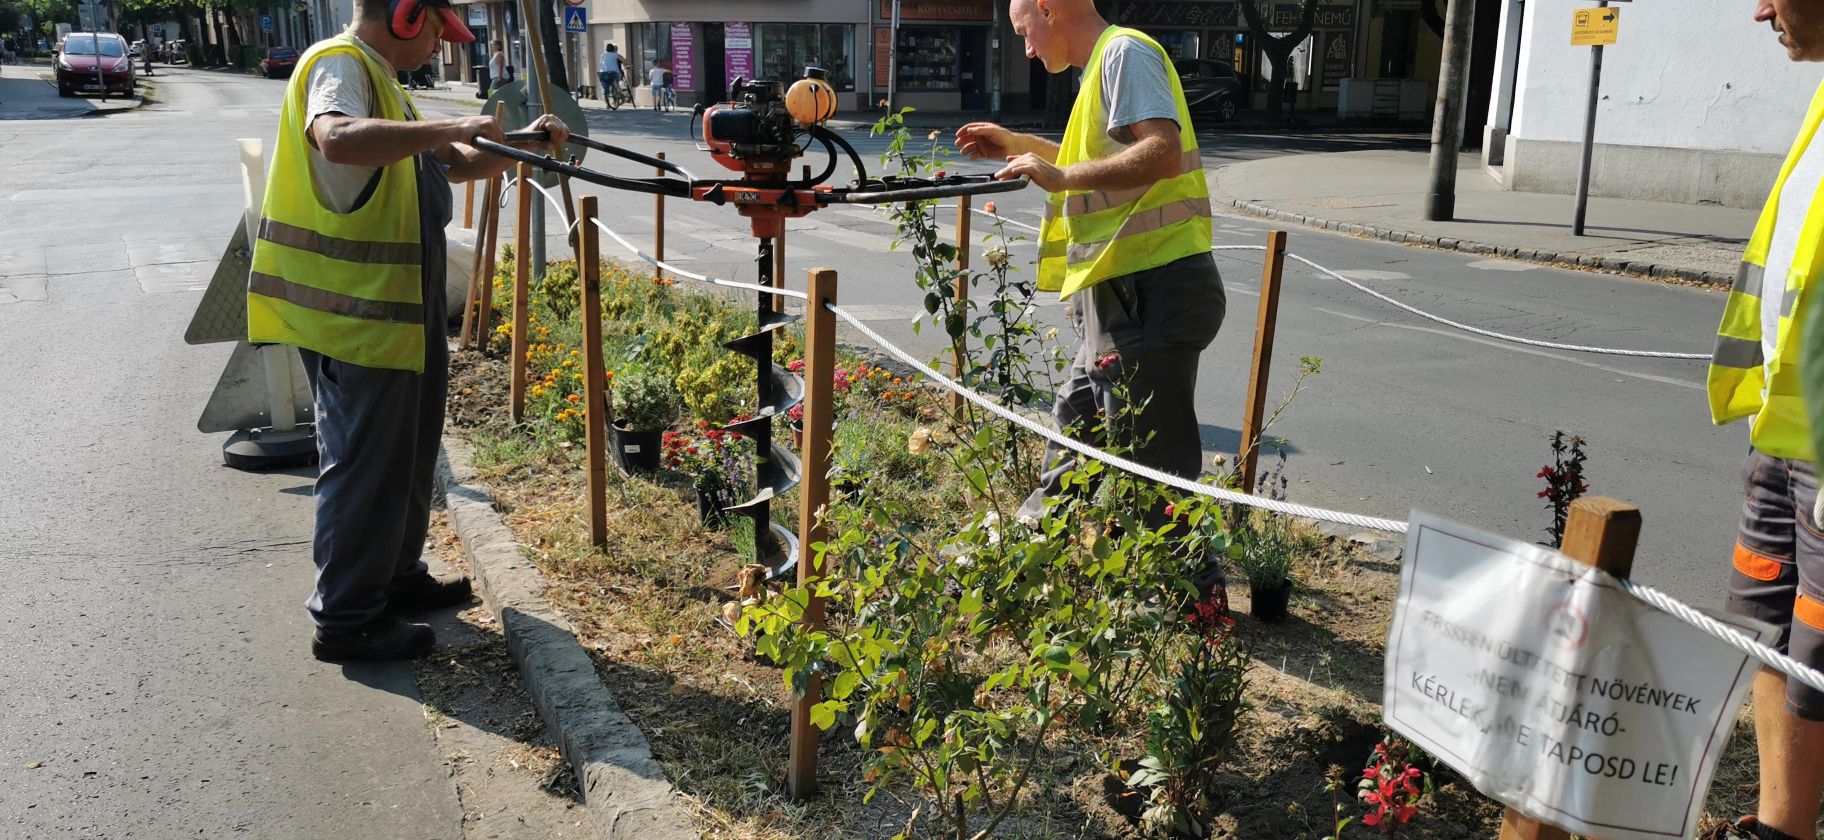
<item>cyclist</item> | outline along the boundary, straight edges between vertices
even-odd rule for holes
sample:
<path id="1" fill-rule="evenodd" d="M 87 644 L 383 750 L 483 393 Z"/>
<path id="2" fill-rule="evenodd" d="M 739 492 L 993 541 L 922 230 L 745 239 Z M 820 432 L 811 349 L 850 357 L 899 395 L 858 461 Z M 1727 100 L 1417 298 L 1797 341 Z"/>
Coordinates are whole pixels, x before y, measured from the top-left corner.
<path id="1" fill-rule="evenodd" d="M 601 100 L 606 103 L 617 93 L 623 73 L 623 62 L 614 43 L 610 42 L 606 44 L 598 66 L 598 73 L 601 83 Z"/>

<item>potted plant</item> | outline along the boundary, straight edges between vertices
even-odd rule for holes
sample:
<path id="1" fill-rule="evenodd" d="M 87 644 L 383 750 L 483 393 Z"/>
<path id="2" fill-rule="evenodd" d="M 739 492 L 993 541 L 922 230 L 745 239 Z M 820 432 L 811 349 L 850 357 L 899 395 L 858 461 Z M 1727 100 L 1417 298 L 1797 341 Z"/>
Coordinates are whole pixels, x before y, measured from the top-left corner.
<path id="1" fill-rule="evenodd" d="M 677 420 L 682 410 L 682 398 L 675 385 L 667 378 L 643 370 L 617 379 L 614 394 L 615 421 L 612 426 L 616 459 L 627 473 L 657 471 L 661 456 L 661 439 L 664 431 Z"/>
<path id="2" fill-rule="evenodd" d="M 666 432 L 661 440 L 662 462 L 665 468 L 689 476 L 696 494 L 699 517 L 704 525 L 713 527 L 725 524 L 726 518 L 725 509 L 738 503 L 740 490 L 744 486 L 748 454 L 747 439 L 705 423 L 699 423 L 696 434 Z"/>
<path id="3" fill-rule="evenodd" d="M 1266 518 L 1264 522 L 1247 524 L 1236 528 L 1236 538 L 1231 547 L 1231 555 L 1247 580 L 1250 588 L 1250 613 L 1261 622 L 1274 623 L 1283 620 L 1287 614 L 1289 599 L 1294 587 L 1292 566 L 1295 544 L 1287 524 L 1275 518 Z"/>

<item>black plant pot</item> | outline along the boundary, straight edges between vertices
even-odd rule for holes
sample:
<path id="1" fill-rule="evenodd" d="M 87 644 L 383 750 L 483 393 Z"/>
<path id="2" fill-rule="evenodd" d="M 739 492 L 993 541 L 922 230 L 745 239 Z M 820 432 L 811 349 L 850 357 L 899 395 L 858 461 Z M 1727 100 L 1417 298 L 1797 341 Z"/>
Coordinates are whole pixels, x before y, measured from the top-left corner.
<path id="1" fill-rule="evenodd" d="M 1255 587 L 1251 585 L 1250 590 L 1251 601 L 1250 614 L 1262 623 L 1278 623 L 1287 617 L 1289 599 L 1294 587 L 1293 581 L 1288 580 L 1279 586 L 1270 588 Z"/>
<path id="2" fill-rule="evenodd" d="M 729 515 L 723 510 L 733 504 L 732 494 L 725 488 L 710 488 L 702 486 L 694 486 L 700 523 L 707 527 L 718 528 L 726 524 Z"/>
<path id="3" fill-rule="evenodd" d="M 618 419 L 612 427 L 615 459 L 623 471 L 629 473 L 649 473 L 656 472 L 660 463 L 662 430 L 629 430 Z"/>

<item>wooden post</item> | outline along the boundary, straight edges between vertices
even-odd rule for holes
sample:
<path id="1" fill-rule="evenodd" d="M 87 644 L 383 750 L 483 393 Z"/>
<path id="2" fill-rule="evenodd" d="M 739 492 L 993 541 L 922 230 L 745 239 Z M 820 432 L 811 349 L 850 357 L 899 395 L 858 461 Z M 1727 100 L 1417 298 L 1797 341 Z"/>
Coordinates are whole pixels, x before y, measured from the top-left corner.
<path id="1" fill-rule="evenodd" d="M 1567 522 L 1561 551 L 1570 558 L 1618 577 L 1629 577 L 1642 522 L 1639 511 L 1635 506 L 1605 497 L 1588 497 L 1573 502 Z M 1505 812 L 1498 838 L 1502 840 L 1568 840 L 1572 836 L 1562 829 L 1530 819 L 1509 808 Z"/>
<path id="2" fill-rule="evenodd" d="M 969 299 L 968 275 L 971 245 L 972 196 L 964 195 L 959 197 L 957 207 L 957 275 L 954 296 L 960 313 L 961 305 Z M 960 382 L 964 375 L 967 363 L 966 350 L 963 343 L 967 338 L 957 337 L 953 346 L 953 376 Z M 960 392 L 952 391 L 950 395 L 950 406 L 953 413 L 961 414 L 966 401 Z"/>
<path id="3" fill-rule="evenodd" d="M 465 188 L 462 218 L 463 222 L 462 226 L 464 230 L 473 229 L 472 221 L 473 205 L 475 194 L 475 185 L 472 179 L 465 183 Z"/>
<path id="4" fill-rule="evenodd" d="M 497 175 L 489 177 L 483 190 L 483 205 L 480 210 L 477 234 L 477 252 L 468 305 L 465 309 L 464 320 L 461 332 L 461 347 L 486 351 L 487 331 L 491 328 L 492 284 L 495 267 L 495 251 L 497 244 L 499 195 L 501 188 L 501 178 Z"/>
<path id="5" fill-rule="evenodd" d="M 474 346 L 473 333 L 479 314 L 480 288 L 486 278 L 483 269 L 488 228 L 487 220 L 489 208 L 485 202 L 496 182 L 490 177 L 484 190 L 484 204 L 481 208 L 479 227 L 476 234 L 475 257 L 471 270 L 471 279 L 465 299 L 462 322 L 458 335 L 458 345 L 460 349 L 468 349 Z M 473 193 L 473 181 L 469 185 L 469 192 Z"/>
<path id="6" fill-rule="evenodd" d="M 837 301 L 837 271 L 816 267 L 808 272 L 807 328 L 805 378 L 803 469 L 800 497 L 798 580 L 800 587 L 826 574 L 825 562 L 812 547 L 827 540 L 827 529 L 821 518 L 829 499 L 830 446 L 832 437 L 836 318 L 824 307 Z M 818 728 L 811 723 L 811 708 L 822 699 L 820 678 L 812 675 L 802 697 L 796 701 L 791 715 L 787 785 L 790 796 L 801 801 L 817 791 Z M 801 620 L 808 630 L 823 626 L 825 611 L 823 599 L 811 596 Z"/>
<path id="7" fill-rule="evenodd" d="M 588 479 L 589 528 L 591 543 L 600 549 L 607 544 L 606 487 L 607 410 L 605 369 L 602 354 L 602 337 L 600 285 L 599 233 L 593 222 L 599 212 L 597 196 L 583 196 L 579 211 L 581 310 L 585 380 L 586 464 Z"/>
<path id="8" fill-rule="evenodd" d="M 517 168 L 516 268 L 513 289 L 513 295 L 510 373 L 510 415 L 513 422 L 518 423 L 523 419 L 526 384 L 527 349 L 529 344 L 527 307 L 531 266 L 531 220 L 532 188 L 530 184 L 531 166 L 521 162 Z"/>
<path id="9" fill-rule="evenodd" d="M 1253 358 L 1238 455 L 1238 468 L 1242 492 L 1253 493 L 1259 452 L 1258 439 L 1261 434 L 1276 326 L 1280 282 L 1283 271 L 1286 236 L 1284 231 L 1269 231 L 1261 284 Z"/>
<path id="10" fill-rule="evenodd" d="M 662 262 L 665 258 L 665 196 L 661 194 L 655 194 L 655 232 L 654 259 Z M 655 265 L 654 270 L 654 277 L 655 283 L 663 279 L 663 269 Z M 656 154 L 657 159 L 665 161 L 665 153 L 661 151 Z M 661 168 L 656 170 L 658 175 L 662 177 L 667 174 L 665 170 Z"/>

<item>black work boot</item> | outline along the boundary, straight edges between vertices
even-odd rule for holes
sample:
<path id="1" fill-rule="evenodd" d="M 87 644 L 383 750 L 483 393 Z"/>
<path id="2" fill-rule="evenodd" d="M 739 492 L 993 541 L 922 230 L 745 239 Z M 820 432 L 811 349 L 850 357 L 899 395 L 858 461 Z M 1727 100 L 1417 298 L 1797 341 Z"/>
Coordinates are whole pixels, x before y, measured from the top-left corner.
<path id="1" fill-rule="evenodd" d="M 317 630 L 311 649 L 316 659 L 329 662 L 370 661 L 394 661 L 420 658 L 430 652 L 435 642 L 434 633 L 428 625 L 404 623 L 395 618 L 383 616 L 351 630 Z"/>
<path id="2" fill-rule="evenodd" d="M 439 578 L 426 573 L 420 576 L 402 581 L 396 581 L 387 588 L 387 610 L 397 612 L 423 611 L 470 604 L 472 597 L 472 588 L 469 579 L 463 576 Z"/>

